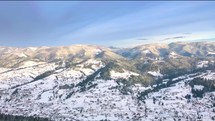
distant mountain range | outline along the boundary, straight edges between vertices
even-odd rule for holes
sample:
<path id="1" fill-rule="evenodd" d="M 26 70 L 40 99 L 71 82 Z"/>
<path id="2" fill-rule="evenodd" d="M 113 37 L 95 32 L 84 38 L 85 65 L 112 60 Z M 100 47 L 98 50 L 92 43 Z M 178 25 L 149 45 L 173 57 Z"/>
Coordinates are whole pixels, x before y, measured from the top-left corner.
<path id="1" fill-rule="evenodd" d="M 109 48 L 91 45 L 76 45 L 70 46 L 48 47 L 29 47 L 25 48 L 7 47 L 0 47 L 0 59 L 8 61 L 13 63 L 7 64 L 1 64 L 1 66 L 13 66 L 18 63 L 14 63 L 11 61 L 22 62 L 23 62 L 27 60 L 33 60 L 49 62 L 54 61 L 57 59 L 62 60 L 68 61 L 72 61 L 79 58 L 79 59 L 94 58 L 104 60 L 108 58 L 109 59 L 115 60 L 119 59 L 130 60 L 140 60 L 145 57 L 152 58 L 167 58 L 171 56 L 175 55 L 182 57 L 195 57 L 199 58 L 210 57 L 214 57 L 215 53 L 215 42 L 193 42 L 189 43 L 183 42 L 175 42 L 177 43 L 163 44 L 147 44 L 134 47 L 130 48 L 112 48 L 114 47 Z"/>
<path id="2" fill-rule="evenodd" d="M 214 64 L 213 60 L 215 56 L 215 42 L 193 42 L 189 43 L 183 42 L 175 42 L 177 43 L 163 44 L 147 44 L 134 47 L 130 48 L 109 48 L 91 45 L 76 45 L 70 46 L 48 47 L 29 47 L 25 48 L 5 47 L 0 47 L 0 59 L 3 61 L 0 61 L 0 66 L 3 67 L 16 68 L 21 67 L 30 61 L 36 63 L 55 63 L 60 64 L 64 63 L 71 64 L 76 64 L 84 62 L 90 59 L 98 60 L 105 64 L 107 64 L 111 62 L 114 66 L 111 68 L 125 69 L 135 72 L 147 78 L 151 78 L 152 77 L 145 73 L 148 73 L 148 71 L 158 71 L 164 74 L 168 74 L 175 71 L 176 72 L 180 69 L 190 70 L 196 68 L 197 63 L 201 60 L 205 59 L 209 60 L 209 64 Z"/>

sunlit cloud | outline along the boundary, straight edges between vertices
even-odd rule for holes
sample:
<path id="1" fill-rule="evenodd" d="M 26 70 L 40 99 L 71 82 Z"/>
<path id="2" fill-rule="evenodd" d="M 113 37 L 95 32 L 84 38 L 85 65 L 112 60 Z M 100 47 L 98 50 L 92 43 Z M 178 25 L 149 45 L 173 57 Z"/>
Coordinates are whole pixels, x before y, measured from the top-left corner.
<path id="1" fill-rule="evenodd" d="M 115 41 L 115 43 L 113 42 L 112 44 L 118 45 L 118 47 L 131 47 L 144 44 L 155 43 L 163 43 L 180 42 L 190 42 L 207 41 L 215 41 L 215 31 L 209 31 L 205 32 L 198 32 L 192 33 L 186 32 L 188 33 L 172 34 L 165 35 L 147 36 L 143 36 L 148 39 L 129 38 L 131 39 L 120 40 L 120 44 L 119 41 Z M 140 36 L 139 38 L 141 38 Z"/>

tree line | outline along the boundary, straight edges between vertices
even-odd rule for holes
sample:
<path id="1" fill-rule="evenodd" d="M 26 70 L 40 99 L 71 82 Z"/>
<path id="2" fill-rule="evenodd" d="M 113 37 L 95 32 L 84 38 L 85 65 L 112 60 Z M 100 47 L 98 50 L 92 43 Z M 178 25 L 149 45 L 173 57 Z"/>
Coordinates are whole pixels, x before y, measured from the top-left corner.
<path id="1" fill-rule="evenodd" d="M 46 118 L 37 117 L 31 116 L 18 116 L 14 115 L 4 114 L 0 113 L 0 121 L 52 121 L 50 119 Z"/>

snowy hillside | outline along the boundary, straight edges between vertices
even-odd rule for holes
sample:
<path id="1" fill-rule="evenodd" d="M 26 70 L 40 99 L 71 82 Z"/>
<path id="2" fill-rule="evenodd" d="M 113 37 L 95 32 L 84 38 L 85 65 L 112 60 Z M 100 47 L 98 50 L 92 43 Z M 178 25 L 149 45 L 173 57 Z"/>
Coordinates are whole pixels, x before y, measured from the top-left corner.
<path id="1" fill-rule="evenodd" d="M 128 94 L 122 94 L 121 92 L 124 87 L 123 83 L 117 81 L 117 78 L 126 77 L 126 78 L 137 73 L 126 71 L 122 73 L 111 71 L 113 79 L 107 80 L 100 79 L 100 72 L 95 73 L 106 66 L 101 63 L 102 62 L 89 60 L 81 64 L 75 68 L 63 68 L 56 70 L 57 65 L 50 63 L 46 63 L 30 66 L 19 69 L 9 69 L 1 68 L 1 72 L 0 83 L 1 83 L 0 92 L 1 96 L 0 101 L 0 112 L 3 112 L 7 114 L 22 115 L 47 117 L 53 120 L 93 120 L 97 121 L 107 119 L 112 121 L 117 120 L 117 121 L 144 120 L 152 121 L 153 120 L 185 120 L 198 119 L 206 121 L 211 120 L 215 117 L 214 109 L 213 105 L 214 105 L 215 92 L 209 92 L 205 94 L 204 98 L 192 98 L 191 87 L 186 83 L 188 82 L 196 77 L 198 77 L 214 79 L 215 72 L 209 71 L 202 73 L 196 73 L 182 76 L 172 79 L 174 81 L 180 80 L 169 87 L 161 89 L 158 91 L 148 93 L 144 101 L 138 99 L 139 94 L 146 90 L 156 88 L 156 86 L 150 87 L 144 87 L 137 84 L 127 88 L 132 92 Z M 52 74 L 44 78 L 36 80 L 34 78 L 48 70 L 54 70 Z M 96 73 L 91 81 L 86 79 Z M 83 65 L 87 65 L 91 63 L 91 68 L 87 68 Z M 190 99 L 186 99 L 186 95 L 191 95 Z M 165 79 L 162 83 L 165 84 Z"/>
<path id="2" fill-rule="evenodd" d="M 119 49 L 115 52 L 108 48 L 95 46 L 83 45 L 77 45 L 66 47 L 45 47 L 23 48 L 14 48 L 6 47 L 1 49 L 0 61 L 0 113 L 3 114 L 44 117 L 54 121 L 98 121 L 102 120 L 119 121 L 189 121 L 193 120 L 198 121 L 210 121 L 215 120 L 215 58 L 211 55 L 214 51 L 214 44 L 202 50 L 195 45 L 201 45 L 201 43 L 191 44 L 172 43 L 161 45 L 157 44 L 153 45 L 138 46 L 130 49 Z M 197 52 L 191 52 L 188 48 L 193 47 Z M 178 49 L 182 47 L 183 51 Z"/>

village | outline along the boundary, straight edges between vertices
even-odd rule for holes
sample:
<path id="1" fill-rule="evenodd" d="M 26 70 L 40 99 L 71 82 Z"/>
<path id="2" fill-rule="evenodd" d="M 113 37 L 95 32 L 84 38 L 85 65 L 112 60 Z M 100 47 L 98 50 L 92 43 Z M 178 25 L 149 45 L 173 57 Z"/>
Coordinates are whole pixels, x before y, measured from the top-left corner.
<path id="1" fill-rule="evenodd" d="M 192 96 L 191 87 L 185 83 L 195 77 L 210 78 L 214 79 L 214 72 L 210 71 L 203 73 L 197 73 L 183 76 L 173 79 L 173 81 L 182 80 L 171 86 L 160 90 L 156 92 L 152 92 L 147 95 L 144 101 L 138 100 L 137 97 L 140 92 L 154 87 L 144 87 L 140 84 L 136 84 L 129 88 L 134 92 L 128 95 L 122 94 L 119 90 L 121 84 L 116 83 L 117 76 L 126 78 L 135 73 L 128 72 L 111 74 L 114 78 L 110 80 L 96 79 L 85 86 L 96 85 L 94 88 L 88 88 L 84 91 L 80 91 L 81 87 L 77 86 L 85 77 L 105 66 L 101 63 L 90 60 L 85 63 L 74 68 L 65 69 L 61 71 L 57 70 L 55 74 L 49 76 L 32 82 L 25 83 L 32 80 L 32 77 L 46 71 L 43 67 L 45 67 L 51 70 L 56 68 L 56 64 L 43 64 L 38 66 L 26 67 L 22 69 L 6 71 L 8 69 L 1 69 L 1 79 L 0 84 L 5 86 L 0 88 L 0 112 L 8 114 L 19 115 L 34 116 L 47 117 L 57 121 L 63 120 L 68 121 L 75 120 L 80 121 L 84 120 L 95 121 L 105 120 L 116 121 L 128 121 L 133 120 L 138 121 L 158 121 L 162 120 L 173 121 L 184 121 L 196 120 L 200 121 L 215 120 L 215 110 L 214 103 L 215 92 L 209 92 L 205 94 L 204 98 L 193 98 Z M 90 63 L 93 68 L 85 68 Z M 192 97 L 190 99 L 185 98 L 188 95 Z M 163 83 L 165 83 L 169 80 L 164 80 Z M 15 75 L 12 77 L 9 75 Z"/>

